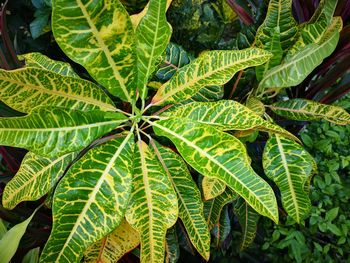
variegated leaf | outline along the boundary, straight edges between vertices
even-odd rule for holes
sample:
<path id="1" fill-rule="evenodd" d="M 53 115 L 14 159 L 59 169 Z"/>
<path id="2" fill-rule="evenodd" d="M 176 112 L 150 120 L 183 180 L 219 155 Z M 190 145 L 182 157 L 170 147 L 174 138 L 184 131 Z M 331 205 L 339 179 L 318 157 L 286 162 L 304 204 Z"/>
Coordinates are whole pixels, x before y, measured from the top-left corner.
<path id="1" fill-rule="evenodd" d="M 218 224 L 223 207 L 227 204 L 232 202 L 239 197 L 238 196 L 234 191 L 227 187 L 225 191 L 220 195 L 214 199 L 210 200 L 204 202 L 204 213 L 209 229 L 212 230 L 216 224 Z"/>
<path id="2" fill-rule="evenodd" d="M 87 248 L 111 232 L 122 222 L 128 203 L 130 195 L 132 183 L 133 134 L 130 132 L 125 136 L 121 136 L 97 147 L 92 149 L 73 165 L 60 182 L 55 192 L 53 203 L 53 226 L 51 234 L 45 246 L 39 262 L 79 262 Z"/>
<path id="3" fill-rule="evenodd" d="M 254 48 L 250 48 L 245 50 L 235 51 L 209 51 L 204 53 L 189 64 L 178 70 L 174 76 L 166 83 L 161 87 L 153 98 L 151 104 L 154 105 L 161 105 L 175 103 L 190 98 L 199 91 L 202 87 L 210 85 L 222 85 L 229 81 L 236 72 L 246 68 L 263 64 L 270 59 L 271 55 L 269 52 Z"/>
<path id="4" fill-rule="evenodd" d="M 79 77 L 74 71 L 70 64 L 68 63 L 53 60 L 46 56 L 40 53 L 36 52 L 32 53 L 29 53 L 17 56 L 20 60 L 25 60 L 25 66 L 27 67 L 31 67 L 35 68 L 44 69 L 60 74 L 64 76 L 73 77 L 79 78 Z"/>
<path id="5" fill-rule="evenodd" d="M 2 203 L 5 209 L 13 209 L 18 204 L 23 201 L 33 201 L 37 200 L 49 192 L 52 187 L 54 186 L 64 173 L 67 167 L 74 159 L 77 155 L 77 153 L 70 153 L 54 159 L 50 158 L 42 157 L 29 151 L 25 156 L 22 162 L 19 170 L 10 182 L 5 187 L 2 198 Z"/>
<path id="6" fill-rule="evenodd" d="M 209 259 L 210 247 L 210 234 L 203 215 L 203 205 L 200 193 L 187 168 L 186 164 L 180 156 L 171 150 L 166 148 L 151 140 L 151 145 L 153 146 L 155 153 L 160 161 L 172 184 L 177 195 L 179 210 L 179 217 L 182 221 L 185 227 L 189 237 L 192 243 L 199 253 L 207 260 Z"/>
<path id="7" fill-rule="evenodd" d="M 178 107 L 174 107 L 163 113 L 162 116 L 174 118 L 181 118 L 213 126 L 221 130 L 249 130 L 254 129 L 281 134 L 293 139 L 298 140 L 295 136 L 279 126 L 264 120 L 250 109 L 243 105 L 232 100 L 222 100 L 217 102 L 195 102 Z"/>
<path id="8" fill-rule="evenodd" d="M 178 216 L 178 207 L 176 195 L 172 185 L 164 169 L 154 153 L 151 150 L 146 143 L 142 141 L 137 141 L 135 152 L 133 163 L 134 163 L 133 182 L 133 190 L 126 217 L 127 221 L 140 233 L 141 247 L 141 262 L 144 263 L 148 262 L 163 263 L 165 250 L 165 242 L 167 229 L 174 225 Z"/>
<path id="9" fill-rule="evenodd" d="M 264 150 L 263 159 L 263 166 L 266 175 L 277 184 L 282 195 L 282 204 L 286 211 L 296 222 L 300 223 L 304 217 L 308 214 L 311 204 L 309 197 L 309 190 L 304 187 L 307 183 L 312 171 L 313 165 L 313 160 L 309 153 L 307 153 L 303 147 L 291 140 L 281 137 L 278 135 L 273 135 L 267 142 Z"/>
<path id="10" fill-rule="evenodd" d="M 225 241 L 231 232 L 231 222 L 229 213 L 228 208 L 228 206 L 224 206 L 222 210 L 220 218 L 218 224 L 215 225 L 211 232 L 211 233 L 214 237 L 213 243 L 214 243 L 217 248 L 219 248 Z"/>
<path id="11" fill-rule="evenodd" d="M 255 113 L 260 116 L 264 115 L 265 111 L 265 106 L 260 100 L 255 97 L 251 97 L 247 99 L 246 103 L 246 107 L 247 107 Z"/>
<path id="12" fill-rule="evenodd" d="M 321 0 L 315 12 L 312 17 L 307 23 L 308 24 L 318 22 L 322 17 L 323 16 L 325 17 L 328 23 L 332 20 L 334 13 L 338 3 L 338 0 Z"/>
<path id="13" fill-rule="evenodd" d="M 71 152 L 78 151 L 86 147 L 94 140 L 114 129 L 127 120 L 125 116 L 119 113 L 113 113 L 113 115 L 100 111 L 96 111 L 86 112 L 74 110 L 70 110 L 63 108 L 54 108 L 38 107 L 33 109 L 29 115 L 22 117 L 0 118 L 0 145 L 17 147 L 26 149 L 44 157 L 55 158 Z"/>
<path id="14" fill-rule="evenodd" d="M 28 114 L 35 106 L 57 106 L 80 110 L 88 110 L 100 109 L 106 111 L 116 111 L 115 107 L 113 103 L 105 93 L 96 85 L 88 81 L 81 79 L 69 77 L 65 77 L 59 74 L 42 69 L 32 68 L 24 68 L 11 71 L 0 70 L 0 97 L 3 102 L 14 109 Z"/>
<path id="15" fill-rule="evenodd" d="M 138 25 L 136 29 L 137 45 L 137 51 L 138 61 L 137 59 L 138 77 L 137 86 L 139 90 L 141 98 L 144 99 L 147 94 L 146 84 L 148 83 L 149 77 L 153 74 L 156 69 L 156 65 L 166 48 L 171 36 L 172 29 L 166 18 L 166 0 L 150 0 L 148 5 L 147 12 Z"/>
<path id="16" fill-rule="evenodd" d="M 243 250 L 250 246 L 253 242 L 255 238 L 256 234 L 258 221 L 260 217 L 258 213 L 254 210 L 246 203 L 244 199 L 240 198 L 238 198 L 234 207 L 234 211 L 238 218 L 242 231 L 242 237 L 241 241 L 240 250 Z"/>
<path id="17" fill-rule="evenodd" d="M 119 261 L 124 255 L 139 245 L 140 241 L 139 235 L 137 231 L 132 228 L 124 219 L 121 224 L 110 234 L 105 237 L 87 249 L 84 253 L 84 263 L 96 263 L 100 262 L 107 263 L 115 263 Z"/>
<path id="18" fill-rule="evenodd" d="M 324 104 L 313 101 L 302 99 L 290 99 L 292 100 L 282 101 L 278 102 L 269 107 L 277 114 L 289 119 L 298 120 L 311 120 L 324 119 L 330 122 L 340 125 L 346 125 L 350 124 L 350 114 L 346 112 L 343 108 L 337 106 L 329 105 Z"/>
<path id="19" fill-rule="evenodd" d="M 180 250 L 177 235 L 175 227 L 171 227 L 173 228 L 168 229 L 166 237 L 166 241 L 165 248 L 166 252 L 165 259 L 165 263 L 174 263 L 178 262 L 180 255 Z"/>
<path id="20" fill-rule="evenodd" d="M 245 146 L 237 139 L 231 135 L 220 131 L 215 128 L 210 126 L 184 119 L 174 119 L 162 120 L 152 123 L 156 135 L 168 137 L 173 142 L 180 153 L 183 157 L 192 167 L 205 176 L 216 178 L 224 181 L 227 186 L 231 188 L 240 195 L 256 210 L 261 214 L 270 218 L 274 221 L 278 223 L 278 214 L 277 205 L 274 193 L 268 183 L 258 176 L 250 166 L 250 163 Z"/>
<path id="21" fill-rule="evenodd" d="M 307 45 L 294 54 L 286 57 L 281 65 L 275 67 L 266 72 L 264 77 L 259 84 L 258 93 L 260 96 L 266 93 L 267 88 L 272 90 L 270 91 L 279 91 L 280 89 L 300 84 L 316 67 L 322 63 L 323 59 L 329 56 L 333 52 L 337 45 L 339 38 L 339 33 L 342 27 L 342 23 L 341 19 L 334 19 L 332 24 L 327 29 L 317 43 L 311 43 Z"/>
<path id="22" fill-rule="evenodd" d="M 224 182 L 218 179 L 209 177 L 204 177 L 202 181 L 202 187 L 203 195 L 205 200 L 209 200 L 214 198 L 218 196 L 224 192 L 226 188 L 226 186 Z"/>
<path id="23" fill-rule="evenodd" d="M 124 100 L 131 102 L 135 87 L 135 79 L 134 81 L 136 59 L 134 31 L 129 16 L 127 12 L 119 0 L 90 1 L 76 0 L 53 0 L 52 28 L 56 41 L 62 49 L 71 59 L 85 67 L 92 77 L 106 88 L 114 95 Z"/>
<path id="24" fill-rule="evenodd" d="M 294 42 L 298 34 L 298 30 L 297 23 L 294 18 L 292 12 L 292 0 L 269 0 L 269 5 L 265 20 L 260 26 L 257 31 L 255 40 L 257 46 L 262 48 L 266 46 L 266 43 L 271 42 L 272 38 L 277 26 L 279 28 L 281 45 L 283 50 L 287 50 Z"/>

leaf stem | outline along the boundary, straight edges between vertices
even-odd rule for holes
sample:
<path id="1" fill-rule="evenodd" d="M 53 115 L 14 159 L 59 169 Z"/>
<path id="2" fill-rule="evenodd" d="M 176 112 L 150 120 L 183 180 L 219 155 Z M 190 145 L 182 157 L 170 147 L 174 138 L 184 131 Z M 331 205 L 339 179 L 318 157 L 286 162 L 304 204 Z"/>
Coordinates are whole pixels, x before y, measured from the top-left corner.
<path id="1" fill-rule="evenodd" d="M 243 70 L 242 70 L 240 71 L 239 71 L 238 75 L 233 87 L 229 96 L 229 99 L 232 99 L 233 95 L 237 88 L 239 82 L 242 76 L 243 72 Z"/>

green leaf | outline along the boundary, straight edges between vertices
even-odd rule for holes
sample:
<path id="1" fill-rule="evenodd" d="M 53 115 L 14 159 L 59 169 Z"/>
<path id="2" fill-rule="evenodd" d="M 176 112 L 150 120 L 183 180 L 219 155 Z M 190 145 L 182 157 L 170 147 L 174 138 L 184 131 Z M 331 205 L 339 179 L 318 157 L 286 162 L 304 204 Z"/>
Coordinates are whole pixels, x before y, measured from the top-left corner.
<path id="1" fill-rule="evenodd" d="M 6 186 L 3 193 L 2 200 L 4 208 L 9 209 L 13 209 L 18 204 L 23 201 L 33 201 L 37 200 L 46 194 L 54 186 L 64 173 L 67 167 L 74 159 L 77 155 L 77 153 L 70 153 L 55 159 L 51 158 L 42 157 L 31 152 L 30 152 L 25 155 L 19 170 L 10 182 Z"/>
<path id="2" fill-rule="evenodd" d="M 153 74 L 156 69 L 156 65 L 166 48 L 171 36 L 172 29 L 166 18 L 166 0 L 150 0 L 147 12 L 138 25 L 136 29 L 136 35 L 138 43 L 137 49 L 138 61 L 137 59 L 138 73 L 138 80 L 137 84 L 142 100 L 146 97 L 147 93 L 146 84 L 148 83 L 149 77 Z"/>
<path id="3" fill-rule="evenodd" d="M 177 195 L 179 210 L 179 216 L 185 227 L 190 240 L 199 253 L 207 260 L 209 259 L 210 249 L 210 234 L 203 215 L 203 205 L 200 193 L 188 170 L 187 165 L 180 156 L 171 150 L 162 146 L 154 141 L 150 141 L 155 152 L 171 182 Z"/>
<path id="4" fill-rule="evenodd" d="M 326 212 L 326 218 L 325 216 L 326 221 L 330 221 L 330 222 L 334 220 L 338 215 L 339 209 L 339 207 L 334 207 L 336 208 L 333 208 L 330 210 Z"/>
<path id="5" fill-rule="evenodd" d="M 2 237 L 6 234 L 7 230 L 7 228 L 8 222 L 7 222 L 0 218 L 0 241 Z"/>
<path id="6" fill-rule="evenodd" d="M 96 111 L 86 112 L 61 108 L 53 108 L 38 107 L 33 109 L 29 115 L 22 117 L 0 118 L 0 145 L 10 146 L 24 148 L 37 154 L 46 157 L 53 158 L 58 157 L 71 152 L 78 151 L 88 146 L 91 142 L 115 128 L 128 119 L 120 113 L 115 113 L 112 120 L 107 113 Z"/>
<path id="7" fill-rule="evenodd" d="M 218 179 L 209 177 L 204 177 L 202 181 L 202 187 L 203 195 L 205 200 L 209 200 L 214 198 L 218 196 L 224 192 L 226 188 L 226 186 L 224 182 Z"/>
<path id="8" fill-rule="evenodd" d="M 140 241 L 139 235 L 137 231 L 130 226 L 124 219 L 119 226 L 111 233 L 107 236 L 97 242 L 87 249 L 84 253 L 84 263 L 94 263 L 98 262 L 109 263 L 113 263 L 117 262 L 127 253 L 139 245 Z"/>
<path id="9" fill-rule="evenodd" d="M 3 263 L 7 263 L 11 261 L 11 259 L 15 254 L 19 245 L 21 239 L 25 233 L 26 230 L 30 222 L 34 216 L 36 212 L 41 206 L 35 210 L 29 218 L 21 223 L 18 224 L 13 227 L 8 231 L 5 234 L 0 241 L 0 262 Z"/>
<path id="10" fill-rule="evenodd" d="M 269 5 L 265 20 L 260 26 L 257 31 L 255 40 L 257 47 L 266 47 L 266 43 L 271 43 L 274 34 L 277 27 L 279 28 L 281 46 L 284 51 L 288 49 L 294 42 L 298 34 L 298 30 L 297 23 L 294 18 L 292 12 L 292 0 L 270 0 Z"/>
<path id="11" fill-rule="evenodd" d="M 324 119 L 330 122 L 340 125 L 346 125 L 350 124 L 350 115 L 342 108 L 337 106 L 329 105 L 324 104 L 313 101 L 302 99 L 290 99 L 292 100 L 282 101 L 278 102 L 269 107 L 277 114 L 286 118 L 296 120 L 313 120 Z"/>
<path id="12" fill-rule="evenodd" d="M 27 252 L 27 254 L 23 257 L 22 262 L 23 263 L 37 263 L 39 262 L 40 248 L 41 247 L 36 247 L 38 248 L 34 248 Z"/>
<path id="13" fill-rule="evenodd" d="M 281 137 L 278 135 L 274 135 L 267 141 L 263 155 L 263 165 L 265 173 L 270 179 L 274 181 L 281 191 L 282 199 L 282 204 L 286 211 L 296 222 L 300 223 L 308 214 L 311 204 L 309 197 L 309 190 L 304 187 L 307 183 L 312 171 L 313 165 L 313 159 L 310 155 L 303 147 L 291 140 Z"/>
<path id="14" fill-rule="evenodd" d="M 28 114 L 35 106 L 53 106 L 66 107 L 72 109 L 88 111 L 90 110 L 99 109 L 106 111 L 116 111 L 115 107 L 107 95 L 98 87 L 94 84 L 85 80 L 69 77 L 65 77 L 59 74 L 42 69 L 32 68 L 26 68 L 10 71 L 0 70 L 0 86 L 1 84 L 0 96 L 2 101 L 14 109 Z"/>
<path id="15" fill-rule="evenodd" d="M 65 53 L 74 61 L 85 67 L 92 77 L 106 88 L 114 95 L 124 100 L 131 102 L 133 94 L 135 90 L 135 79 L 134 81 L 136 59 L 134 31 L 129 16 L 127 12 L 119 0 L 82 2 L 82 0 L 53 0 L 52 28 L 56 41 Z"/>
<path id="16" fill-rule="evenodd" d="M 323 34 L 321 39 L 316 43 L 311 43 L 307 45 L 294 54 L 286 57 L 281 65 L 275 67 L 266 72 L 265 76 L 261 81 L 258 88 L 258 92 L 264 93 L 267 88 L 270 88 L 277 91 L 283 88 L 297 85 L 301 83 L 316 67 L 322 63 L 323 59 L 329 56 L 333 52 L 337 45 L 339 38 L 339 33 L 342 27 L 342 23 L 341 19 L 334 19 L 332 23 Z"/>
<path id="17" fill-rule="evenodd" d="M 323 18 L 321 17 L 324 16 L 329 24 L 332 19 L 338 3 L 338 0 L 326 1 L 328 0 L 321 0 L 315 12 L 312 17 L 308 22 L 307 24 L 318 22 L 318 21 Z"/>
<path id="18" fill-rule="evenodd" d="M 165 250 L 164 246 L 165 242 L 167 229 L 174 225 L 178 216 L 178 207 L 176 195 L 167 175 L 154 153 L 150 149 L 146 143 L 142 141 L 138 141 L 136 145 L 135 153 L 134 157 L 133 190 L 126 216 L 127 221 L 140 233 L 141 245 L 141 262 L 155 262 L 163 263 Z"/>
<path id="19" fill-rule="evenodd" d="M 176 232 L 175 227 L 171 227 L 173 228 L 168 229 L 166 237 L 165 251 L 166 249 L 165 263 L 175 263 L 179 260 L 180 254 L 180 249 L 178 241 Z"/>
<path id="20" fill-rule="evenodd" d="M 40 53 L 35 52 L 33 53 L 29 53 L 17 56 L 21 60 L 25 60 L 25 66 L 28 67 L 48 70 L 64 76 L 73 77 L 79 78 L 79 77 L 74 71 L 70 64 L 68 63 L 53 60 L 46 56 Z"/>
<path id="21" fill-rule="evenodd" d="M 241 198 L 239 198 L 236 202 L 234 209 L 234 211 L 238 218 L 240 225 L 242 229 L 242 237 L 241 241 L 240 250 L 243 250 L 250 246 L 253 242 L 255 238 L 256 234 L 258 221 L 260 217 L 258 213 L 254 210 Z"/>
<path id="22" fill-rule="evenodd" d="M 162 116 L 174 118 L 182 118 L 205 124 L 208 124 L 222 130 L 243 130 L 258 129 L 258 130 L 282 134 L 293 139 L 298 140 L 295 136 L 290 133 L 279 126 L 264 120 L 250 109 L 239 103 L 232 100 L 223 100 L 216 102 L 195 102 L 178 107 L 174 107 L 163 113 Z"/>
<path id="23" fill-rule="evenodd" d="M 216 246 L 216 247 L 220 247 L 225 241 L 231 232 L 231 222 L 228 209 L 228 206 L 224 206 L 223 210 L 220 217 L 219 223 L 213 228 L 212 233 L 214 236 L 214 241 L 213 241 Z"/>
<path id="24" fill-rule="evenodd" d="M 133 135 L 131 131 L 127 136 L 118 137 L 104 144 L 92 149 L 71 167 L 67 173 L 59 183 L 55 192 L 53 203 L 53 226 L 51 234 L 45 246 L 39 262 L 79 262 L 87 248 L 105 236 L 116 228 L 122 221 L 128 203 L 131 190 L 132 178 L 132 165 Z"/>
<path id="25" fill-rule="evenodd" d="M 211 231 L 214 227 L 214 226 L 218 224 L 221 214 L 221 212 L 224 206 L 238 198 L 237 194 L 229 188 L 227 187 L 225 191 L 220 195 L 214 199 L 209 200 L 204 202 L 204 213 L 208 227 Z"/>
<path id="26" fill-rule="evenodd" d="M 192 167 L 205 176 L 216 178 L 224 181 L 226 185 L 230 187 L 241 196 L 256 210 L 261 214 L 270 218 L 278 223 L 278 213 L 276 200 L 273 192 L 270 186 L 262 179 L 258 176 L 250 166 L 250 162 L 247 153 L 246 149 L 240 141 L 231 135 L 220 131 L 213 127 L 184 119 L 169 119 L 158 121 L 152 123 L 155 133 L 160 136 L 166 136 L 173 142 L 180 153 L 183 157 Z"/>
<path id="27" fill-rule="evenodd" d="M 222 85 L 229 81 L 236 72 L 249 67 L 260 65 L 268 61 L 271 56 L 269 52 L 254 48 L 250 48 L 245 50 L 235 51 L 209 51 L 204 53 L 189 64 L 178 70 L 171 80 L 166 83 L 161 87 L 153 98 L 151 104 L 154 105 L 161 105 L 175 103 L 190 98 L 199 91 L 202 87 L 210 85 Z"/>
<path id="28" fill-rule="evenodd" d="M 265 106 L 260 100 L 255 97 L 249 97 L 246 102 L 246 107 L 248 108 L 255 113 L 260 116 L 263 116 L 265 112 Z"/>

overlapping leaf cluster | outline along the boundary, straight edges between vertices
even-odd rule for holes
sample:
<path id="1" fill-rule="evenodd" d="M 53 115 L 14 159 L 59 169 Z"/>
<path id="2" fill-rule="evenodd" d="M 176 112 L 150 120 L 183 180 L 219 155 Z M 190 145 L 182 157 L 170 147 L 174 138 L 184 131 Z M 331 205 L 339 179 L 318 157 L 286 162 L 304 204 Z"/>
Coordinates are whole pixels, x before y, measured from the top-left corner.
<path id="1" fill-rule="evenodd" d="M 236 210 L 245 231 L 242 247 L 246 247 L 254 238 L 254 230 L 259 213 L 278 223 L 278 210 L 276 198 L 271 186 L 254 171 L 244 143 L 233 135 L 233 131 L 264 131 L 270 134 L 263 157 L 266 175 L 275 182 L 281 191 L 284 208 L 298 223 L 307 214 L 309 207 L 308 193 L 310 180 L 314 167 L 312 158 L 303 148 L 295 136 L 272 122 L 268 116 L 262 118 L 261 102 L 251 97 L 249 107 L 232 100 L 219 100 L 223 95 L 222 87 L 239 71 L 258 66 L 257 73 L 263 77 L 255 93 L 263 99 L 267 87 L 279 89 L 296 84 L 295 76 L 302 79 L 311 69 L 302 56 L 315 57 L 313 67 L 332 51 L 341 24 L 336 17 L 330 22 L 321 15 L 312 23 L 298 27 L 293 21 L 290 11 L 291 1 L 271 1 L 266 19 L 257 36 L 257 47 L 241 50 L 207 51 L 195 59 L 181 57 L 182 51 L 176 46 L 168 45 L 172 30 L 164 15 L 171 1 L 150 0 L 142 13 L 130 16 L 118 0 L 84 2 L 79 0 L 53 0 L 52 27 L 57 43 L 70 58 L 86 68 L 95 83 L 79 78 L 68 64 L 55 62 L 39 54 L 25 54 L 26 67 L 15 71 L 0 71 L 1 99 L 9 106 L 27 115 L 22 117 L 0 118 L 0 144 L 24 148 L 29 150 L 17 175 L 7 184 L 3 197 L 3 205 L 10 210 L 22 201 L 37 200 L 49 192 L 52 196 L 53 229 L 41 255 L 41 262 L 79 262 L 82 258 L 87 262 L 99 261 L 114 262 L 140 244 L 141 250 L 141 262 L 163 262 L 165 251 L 170 258 L 172 225 L 181 220 L 195 249 L 207 260 L 210 255 L 210 231 L 217 226 L 224 205 L 237 199 Z M 290 102 L 268 106 L 276 112 L 297 119 L 325 118 L 341 124 L 349 124 L 350 116 L 338 108 L 310 102 Z M 204 177 L 200 189 L 194 180 L 188 166 Z M 153 74 L 165 83 L 152 82 Z M 163 136 L 172 142 L 164 145 Z M 130 105 L 122 109 L 115 105 Z M 201 189 L 206 200 L 202 202 Z"/>

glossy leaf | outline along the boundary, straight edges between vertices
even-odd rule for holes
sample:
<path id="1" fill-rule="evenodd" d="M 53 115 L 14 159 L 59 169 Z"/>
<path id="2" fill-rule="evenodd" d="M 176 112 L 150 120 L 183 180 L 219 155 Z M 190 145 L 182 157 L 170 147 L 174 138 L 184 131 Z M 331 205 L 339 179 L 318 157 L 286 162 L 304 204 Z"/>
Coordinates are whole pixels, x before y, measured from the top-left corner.
<path id="1" fill-rule="evenodd" d="M 241 242 L 240 249 L 243 250 L 250 246 L 253 242 L 255 238 L 256 234 L 258 221 L 260 217 L 258 213 L 254 210 L 246 203 L 244 199 L 240 198 L 236 200 L 236 203 L 234 209 L 235 214 L 237 215 L 240 225 L 242 229 L 242 237 Z"/>
<path id="2" fill-rule="evenodd" d="M 5 209 L 13 209 L 18 204 L 23 201 L 33 201 L 37 200 L 49 192 L 52 187 L 54 186 L 64 173 L 67 167 L 74 159 L 77 155 L 77 153 L 70 153 L 55 159 L 42 157 L 31 152 L 27 153 L 22 162 L 19 170 L 9 183 L 7 183 L 2 196 L 2 203 Z"/>
<path id="3" fill-rule="evenodd" d="M 115 111 L 115 107 L 107 95 L 98 87 L 94 84 L 85 80 L 63 76 L 59 74 L 42 69 L 32 68 L 24 68 L 11 71 L 0 70 L 0 83 L 1 87 L 0 94 L 1 100 L 6 104 L 14 109 L 28 114 L 35 106 L 58 106 L 67 108 L 87 111 L 96 109 L 100 109 L 106 111 Z"/>
<path id="4" fill-rule="evenodd" d="M 35 68 L 44 69 L 60 74 L 64 76 L 73 77 L 79 78 L 79 77 L 74 71 L 70 64 L 68 63 L 53 60 L 46 56 L 40 53 L 34 52 L 35 53 L 30 53 L 24 54 L 19 56 L 19 59 L 24 60 L 25 60 L 25 66 L 27 67 L 31 67 Z"/>
<path id="5" fill-rule="evenodd" d="M 34 248 L 27 252 L 27 253 L 23 258 L 22 262 L 20 263 L 37 263 L 39 262 L 40 248 L 41 247 L 36 247 L 38 248 Z"/>
<path id="6" fill-rule="evenodd" d="M 156 65 L 166 48 L 171 36 L 172 29 L 166 18 L 166 0 L 150 0 L 146 14 L 141 20 L 136 29 L 136 35 L 138 43 L 137 50 L 138 62 L 137 60 L 138 76 L 138 80 L 137 85 L 142 99 L 144 99 L 147 94 L 146 84 L 148 83 L 149 77 L 153 74 L 156 69 Z"/>
<path id="7" fill-rule="evenodd" d="M 51 234 L 45 246 L 39 262 L 79 262 L 87 248 L 105 236 L 112 231 L 122 222 L 128 203 L 131 191 L 132 175 L 132 169 L 133 133 L 127 134 L 129 135 L 116 138 L 91 150 L 72 166 L 67 173 L 59 183 L 55 192 L 53 203 L 53 226 Z"/>
<path id="8" fill-rule="evenodd" d="M 174 263 L 178 262 L 180 255 L 180 250 L 178 242 L 177 235 L 175 228 L 174 226 L 167 231 L 165 248 L 166 252 L 165 261 L 165 263 Z"/>
<path id="9" fill-rule="evenodd" d="M 134 160 L 133 191 L 126 215 L 127 222 L 140 233 L 141 247 L 141 262 L 158 262 L 163 263 L 165 250 L 164 246 L 167 229 L 174 225 L 178 216 L 178 207 L 176 195 L 169 179 L 161 164 L 145 142 L 138 140 L 135 151 Z"/>
<path id="10" fill-rule="evenodd" d="M 260 116 L 264 115 L 265 111 L 265 106 L 260 100 L 255 97 L 251 97 L 247 99 L 246 103 L 246 107 L 247 107 L 255 113 Z"/>
<path id="11" fill-rule="evenodd" d="M 250 109 L 239 103 L 232 100 L 223 100 L 216 102 L 196 102 L 178 107 L 171 108 L 161 115 L 164 116 L 174 118 L 182 118 L 205 124 L 208 124 L 222 130 L 249 130 L 254 129 L 281 134 L 296 140 L 299 140 L 293 135 L 279 126 L 264 120 Z"/>
<path id="12" fill-rule="evenodd" d="M 255 40 L 256 42 L 256 46 L 261 48 L 266 47 L 266 44 L 271 42 L 275 33 L 275 29 L 279 27 L 281 47 L 284 51 L 288 49 L 294 42 L 298 34 L 298 30 L 297 23 L 294 18 L 292 12 L 292 0 L 270 0 L 269 3 L 268 9 L 265 20 L 260 26 L 257 31 Z"/>
<path id="13" fill-rule="evenodd" d="M 290 99 L 292 100 L 282 101 L 278 102 L 269 107 L 277 114 L 284 117 L 295 120 L 311 120 L 324 119 L 330 122 L 340 125 L 346 125 L 350 124 L 350 115 L 342 108 L 337 106 L 329 105 L 324 104 L 313 101 L 302 99 Z"/>
<path id="14" fill-rule="evenodd" d="M 210 234 L 203 215 L 203 205 L 200 193 L 188 170 L 187 165 L 180 156 L 171 150 L 162 146 L 155 142 L 151 141 L 151 145 L 153 146 L 155 153 L 160 161 L 172 184 L 177 195 L 179 210 L 179 216 L 185 227 L 191 242 L 200 254 L 207 260 L 209 259 L 210 247 Z"/>
<path id="15" fill-rule="evenodd" d="M 324 16 L 326 18 L 327 22 L 330 22 L 332 19 L 336 8 L 338 3 L 338 0 L 330 0 L 332 1 L 325 0 L 321 0 L 319 3 L 317 8 L 314 14 L 307 24 L 317 22 Z"/>
<path id="16" fill-rule="evenodd" d="M 225 191 L 220 195 L 214 199 L 210 200 L 204 202 L 204 213 L 209 229 L 212 230 L 216 224 L 218 224 L 223 207 L 227 204 L 232 202 L 233 201 L 238 197 L 236 193 L 229 188 L 227 187 Z"/>
<path id="17" fill-rule="evenodd" d="M 271 56 L 269 53 L 260 49 L 252 48 L 238 51 L 209 51 L 204 53 L 189 64 L 178 70 L 176 74 L 170 80 L 161 87 L 153 98 L 151 103 L 154 105 L 161 105 L 175 103 L 190 98 L 199 91 L 202 87 L 210 85 L 222 85 L 229 81 L 236 72 L 249 67 L 260 65 L 268 61 Z"/>
<path id="18" fill-rule="evenodd" d="M 131 227 L 124 219 L 122 222 L 112 233 L 98 241 L 98 242 L 88 248 L 84 254 L 84 263 L 94 263 L 98 262 L 109 263 L 113 263 L 117 262 L 127 253 L 139 245 L 140 241 L 138 232 Z"/>
<path id="19" fill-rule="evenodd" d="M 66 109 L 62 108 L 52 108 L 38 107 L 33 109 L 29 115 L 22 117 L 0 118 L 0 144 L 3 145 L 24 148 L 37 154 L 46 157 L 53 158 L 61 156 L 68 153 L 80 150 L 88 146 L 91 142 L 115 128 L 127 120 L 125 116 L 119 113 L 114 113 L 112 118 L 106 113 L 99 111 L 86 112 Z"/>
<path id="20" fill-rule="evenodd" d="M 270 179 L 274 181 L 281 191 L 282 199 L 282 204 L 286 211 L 296 222 L 300 223 L 308 214 L 311 204 L 309 197 L 309 189 L 305 189 L 304 187 L 311 175 L 313 164 L 312 157 L 305 150 L 302 146 L 289 139 L 281 137 L 278 135 L 274 135 L 267 141 L 263 155 L 263 165 L 265 173 Z"/>
<path id="21" fill-rule="evenodd" d="M 183 157 L 192 167 L 205 176 L 216 178 L 224 181 L 227 186 L 231 188 L 240 195 L 256 210 L 261 214 L 270 218 L 278 223 L 278 215 L 276 199 L 271 188 L 263 179 L 258 176 L 250 166 L 250 162 L 244 145 L 237 139 L 231 135 L 220 131 L 213 127 L 184 119 L 169 119 L 158 121 L 153 123 L 154 130 L 157 135 L 168 137 L 175 145 L 177 149 Z"/>
<path id="22" fill-rule="evenodd" d="M 114 95 L 122 99 L 131 102 L 135 87 L 135 82 L 134 78 L 136 59 L 134 31 L 129 16 L 127 12 L 119 0 L 93 1 L 88 2 L 80 0 L 53 0 L 52 27 L 55 39 L 64 52 L 73 60 L 85 67 L 92 77 L 106 88 Z"/>
<path id="23" fill-rule="evenodd" d="M 224 192 L 226 188 L 226 187 L 225 183 L 218 179 L 209 177 L 204 177 L 202 181 L 202 187 L 203 195 L 205 200 L 209 200 L 214 198 L 218 196 Z"/>

